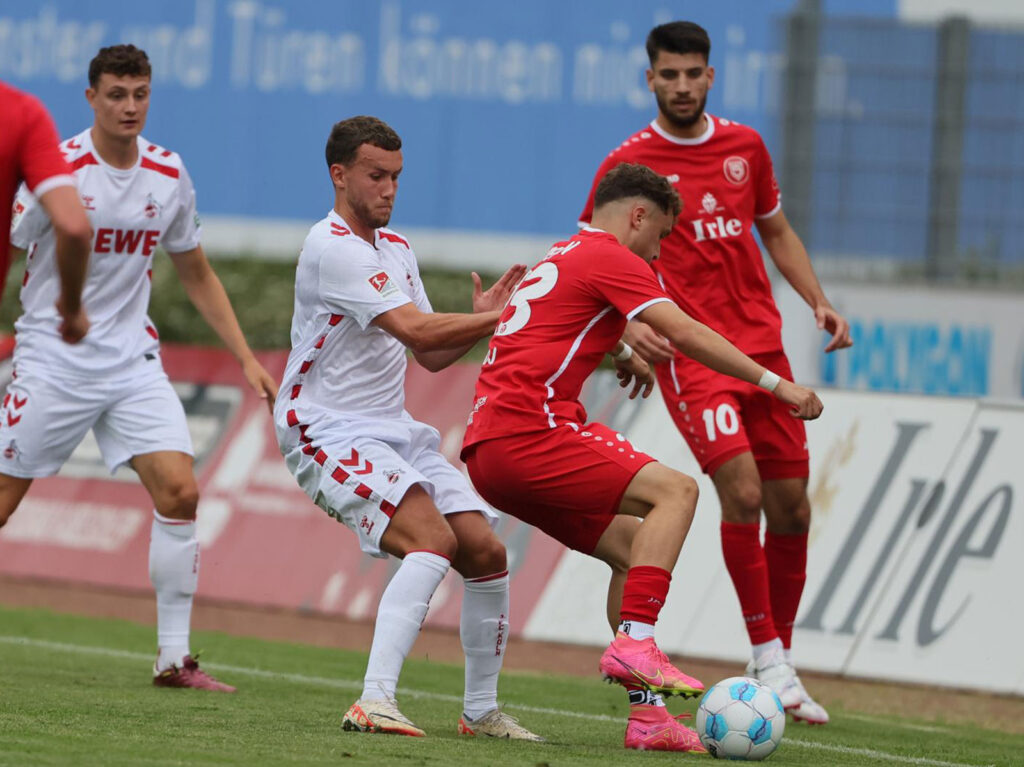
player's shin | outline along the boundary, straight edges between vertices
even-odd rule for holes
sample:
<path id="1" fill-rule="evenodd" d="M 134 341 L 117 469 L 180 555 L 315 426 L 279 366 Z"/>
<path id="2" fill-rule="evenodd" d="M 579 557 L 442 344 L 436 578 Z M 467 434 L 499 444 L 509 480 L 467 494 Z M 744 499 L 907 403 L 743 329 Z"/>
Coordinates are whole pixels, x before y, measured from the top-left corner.
<path id="1" fill-rule="evenodd" d="M 721 539 L 724 560 L 739 600 L 751 643 L 755 648 L 778 638 L 773 619 L 768 576 L 768 566 L 760 539 L 760 528 L 758 524 L 741 524 L 721 522 Z"/>
<path id="2" fill-rule="evenodd" d="M 407 554 L 381 597 L 377 615 L 361 700 L 376 700 L 394 698 L 398 677 L 405 659 L 411 649 L 426 616 L 429 600 L 449 569 L 451 563 L 444 557 L 430 552 L 416 551 Z"/>
<path id="3" fill-rule="evenodd" d="M 199 544 L 196 538 L 196 522 L 164 517 L 154 510 L 149 556 L 150 579 L 156 593 L 159 653 L 156 666 L 158 672 L 174 666 L 181 666 L 185 657 L 190 654 L 189 643 L 190 621 L 193 599 L 197 587 L 199 566 Z"/>
<path id="4" fill-rule="evenodd" d="M 767 531 L 765 537 L 764 551 L 768 569 L 771 610 L 776 630 L 786 651 L 790 648 L 793 626 L 806 579 L 807 545 L 808 537 L 806 533 L 798 535 L 780 535 Z"/>
<path id="5" fill-rule="evenodd" d="M 465 678 L 464 713 L 474 720 L 497 708 L 497 684 L 509 635 L 509 576 L 507 571 L 465 581 L 460 627 L 460 635 L 465 655 Z"/>

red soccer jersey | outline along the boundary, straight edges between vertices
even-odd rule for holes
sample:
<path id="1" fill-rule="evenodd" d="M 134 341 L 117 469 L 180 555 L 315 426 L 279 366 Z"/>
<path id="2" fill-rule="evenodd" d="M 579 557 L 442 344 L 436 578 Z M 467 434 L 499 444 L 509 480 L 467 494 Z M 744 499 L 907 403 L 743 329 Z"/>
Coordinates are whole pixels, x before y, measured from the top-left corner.
<path id="1" fill-rule="evenodd" d="M 493 337 L 477 383 L 473 411 L 470 417 L 463 448 L 491 438 L 546 429 L 569 423 L 583 425 L 587 416 L 578 396 L 584 382 L 620 338 L 627 320 L 654 303 L 670 300 L 643 259 L 621 245 L 613 235 L 588 227 L 568 241 L 554 245 L 545 259 L 527 273 L 505 307 Z"/>
<path id="2" fill-rule="evenodd" d="M 4 128 L 0 133 L 0 244 L 0 293 L 6 280 L 9 264 L 9 235 L 11 224 L 12 205 L 18 185 L 24 181 L 36 198 L 61 185 L 74 185 L 74 179 L 58 147 L 59 141 L 53 123 L 44 106 L 34 97 L 0 81 L 0 112 L 4 117 Z"/>
<path id="3" fill-rule="evenodd" d="M 660 257 L 653 265 L 669 295 L 691 316 L 719 332 L 747 354 L 781 350 L 781 319 L 775 304 L 763 259 L 752 230 L 755 219 L 766 218 L 781 210 L 780 196 L 770 157 L 758 133 L 752 129 L 708 114 L 706 133 L 695 139 L 679 139 L 668 134 L 655 123 L 634 134 L 608 155 L 598 170 L 580 222 L 590 222 L 596 185 L 606 173 L 620 163 L 640 163 L 669 178 L 683 199 L 683 210 L 670 236 L 662 243 Z"/>

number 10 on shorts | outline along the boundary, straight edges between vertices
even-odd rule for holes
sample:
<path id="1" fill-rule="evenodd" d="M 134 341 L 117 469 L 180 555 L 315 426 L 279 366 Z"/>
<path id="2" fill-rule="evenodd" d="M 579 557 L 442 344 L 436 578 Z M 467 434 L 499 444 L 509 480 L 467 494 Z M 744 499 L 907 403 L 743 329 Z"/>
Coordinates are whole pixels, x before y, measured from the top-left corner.
<path id="1" fill-rule="evenodd" d="M 708 408 L 703 410 L 702 415 L 707 434 L 708 442 L 716 441 L 719 432 L 723 435 L 733 435 L 737 433 L 739 428 L 739 421 L 737 413 L 731 404 L 723 403 L 714 409 Z"/>

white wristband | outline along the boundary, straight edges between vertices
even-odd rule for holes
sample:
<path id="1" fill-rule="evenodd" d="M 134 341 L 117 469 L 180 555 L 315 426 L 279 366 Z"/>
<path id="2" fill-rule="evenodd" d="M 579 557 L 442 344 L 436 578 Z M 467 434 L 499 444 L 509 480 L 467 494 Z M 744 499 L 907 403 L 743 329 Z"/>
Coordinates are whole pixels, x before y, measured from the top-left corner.
<path id="1" fill-rule="evenodd" d="M 771 371 L 766 369 L 760 378 L 757 385 L 761 388 L 773 393 L 781 380 L 780 376 Z"/>
<path id="2" fill-rule="evenodd" d="M 618 362 L 624 362 L 629 360 L 633 355 L 633 349 L 623 341 L 623 349 L 617 354 L 613 355 L 613 359 Z"/>

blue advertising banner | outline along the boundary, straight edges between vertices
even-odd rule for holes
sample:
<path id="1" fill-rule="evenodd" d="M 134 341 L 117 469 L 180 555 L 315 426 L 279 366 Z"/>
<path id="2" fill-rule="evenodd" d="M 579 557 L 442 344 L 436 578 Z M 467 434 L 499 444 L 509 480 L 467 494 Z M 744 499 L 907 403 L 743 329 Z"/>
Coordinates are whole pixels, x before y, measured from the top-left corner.
<path id="1" fill-rule="evenodd" d="M 243 218 L 317 220 L 333 199 L 322 152 L 331 124 L 354 114 L 374 114 L 389 122 L 404 138 L 405 170 L 393 224 L 397 227 L 532 234 L 563 233 L 573 229 L 596 167 L 607 152 L 653 117 L 653 100 L 646 88 L 644 39 L 652 25 L 684 16 L 700 22 L 713 36 L 712 62 L 719 70 L 708 108 L 758 128 L 775 149 L 774 113 L 779 97 L 778 18 L 792 9 L 793 0 L 723 0 L 713 3 L 520 0 L 516 3 L 394 0 L 380 2 L 251 0 L 210 0 L 147 2 L 60 0 L 27 5 L 4 0 L 0 9 L 0 77 L 41 97 L 53 113 L 63 136 L 74 134 L 92 121 L 83 93 L 89 60 L 101 46 L 127 41 L 146 49 L 153 64 L 153 98 L 145 137 L 181 153 L 196 183 L 201 213 Z M 826 2 L 826 12 L 894 15 L 895 0 Z"/>

